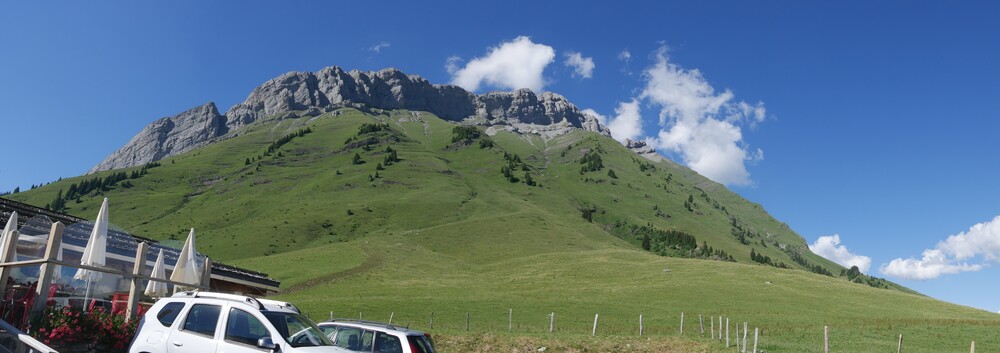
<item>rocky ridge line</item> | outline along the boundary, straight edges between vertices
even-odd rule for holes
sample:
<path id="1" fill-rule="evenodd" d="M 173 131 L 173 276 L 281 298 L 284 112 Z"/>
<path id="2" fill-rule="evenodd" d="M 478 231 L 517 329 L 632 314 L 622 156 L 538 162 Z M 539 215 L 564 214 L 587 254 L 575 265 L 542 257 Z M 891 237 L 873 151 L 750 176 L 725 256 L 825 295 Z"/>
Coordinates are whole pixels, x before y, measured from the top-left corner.
<path id="1" fill-rule="evenodd" d="M 609 130 L 594 117 L 583 113 L 559 94 L 548 92 L 536 94 L 526 88 L 510 92 L 494 92 L 477 95 L 453 85 L 435 85 L 416 75 L 407 75 L 397 69 L 385 69 L 375 72 L 347 71 L 335 66 L 312 72 L 289 72 L 268 81 L 254 89 L 245 101 L 234 105 L 226 114 L 219 114 L 214 103 L 208 103 L 171 117 L 161 118 L 146 127 L 126 144 L 94 167 L 88 173 L 140 165 L 189 151 L 211 143 L 258 120 L 269 117 L 288 118 L 302 116 L 313 116 L 347 106 L 362 106 L 380 109 L 403 109 L 429 112 L 443 119 L 491 127 L 491 131 L 502 130 L 539 133 L 548 136 L 561 134 L 576 128 L 595 132 L 609 136 Z"/>

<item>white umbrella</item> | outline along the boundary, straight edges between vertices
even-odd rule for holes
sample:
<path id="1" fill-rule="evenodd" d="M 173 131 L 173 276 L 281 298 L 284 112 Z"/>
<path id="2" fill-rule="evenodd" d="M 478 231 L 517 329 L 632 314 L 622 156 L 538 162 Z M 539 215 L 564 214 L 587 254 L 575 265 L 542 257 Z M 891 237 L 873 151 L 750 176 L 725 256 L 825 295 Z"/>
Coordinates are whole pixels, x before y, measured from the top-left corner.
<path id="1" fill-rule="evenodd" d="M 193 227 L 190 232 L 183 246 L 170 278 L 173 281 L 185 283 L 189 283 L 193 285 L 200 285 L 201 272 L 198 267 L 196 260 L 195 241 L 195 232 Z"/>
<path id="2" fill-rule="evenodd" d="M 107 243 L 108 217 L 108 199 L 104 198 L 92 231 L 81 258 L 81 265 L 99 267 L 104 267 L 105 263 Z M 80 268 L 73 277 L 78 280 L 87 280 L 87 286 L 85 300 L 89 298 L 89 291 L 91 282 L 101 278 L 102 273 Z"/>
<path id="3" fill-rule="evenodd" d="M 167 294 L 167 283 L 151 280 L 149 280 L 145 289 L 144 293 L 150 296 L 157 297 L 162 296 Z M 151 273 L 151 277 L 155 279 L 166 279 L 165 270 L 163 249 L 160 249 L 157 259 Z"/>
<path id="4" fill-rule="evenodd" d="M 9 236 L 11 232 L 17 229 L 17 225 L 18 215 L 16 211 L 14 211 L 8 220 L 5 226 L 2 234 L 0 234 L 0 244 L 4 244 Z M 16 242 L 11 248 L 11 252 L 10 261 L 16 261 Z M 8 257 L 4 249 L 0 248 L 0 261 L 7 262 Z"/>

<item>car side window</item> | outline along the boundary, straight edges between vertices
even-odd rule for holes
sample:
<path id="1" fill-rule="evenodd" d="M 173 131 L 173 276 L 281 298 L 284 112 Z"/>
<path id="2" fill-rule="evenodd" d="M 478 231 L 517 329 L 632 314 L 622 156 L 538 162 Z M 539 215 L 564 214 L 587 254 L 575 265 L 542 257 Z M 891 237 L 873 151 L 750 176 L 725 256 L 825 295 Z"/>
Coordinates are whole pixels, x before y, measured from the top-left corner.
<path id="1" fill-rule="evenodd" d="M 259 339 L 265 337 L 269 337 L 269 334 L 265 326 L 255 317 L 251 314 L 245 311 L 234 308 L 230 310 L 226 326 L 225 336 L 225 340 L 251 345 L 256 345 Z"/>
<path id="2" fill-rule="evenodd" d="M 398 337 L 381 332 L 377 332 L 375 336 L 375 344 L 374 351 L 380 353 L 402 353 L 402 349 L 400 341 Z"/>
<path id="3" fill-rule="evenodd" d="M 336 332 L 333 345 L 353 351 L 361 351 L 361 337 L 363 333 L 363 330 L 351 327 L 339 327 Z"/>
<path id="4" fill-rule="evenodd" d="M 182 330 L 189 331 L 209 336 L 214 336 L 221 310 L 221 307 L 217 305 L 199 304 L 195 304 L 189 311 L 181 328 Z"/>
<path id="5" fill-rule="evenodd" d="M 370 331 L 364 331 L 361 338 L 361 347 L 360 351 L 365 352 L 372 352 L 374 332 Z"/>
<path id="6" fill-rule="evenodd" d="M 336 332 L 339 327 L 337 326 L 324 325 L 322 326 L 318 326 L 322 332 L 324 334 L 329 338 L 331 342 L 335 341 L 336 337 Z"/>
<path id="7" fill-rule="evenodd" d="M 174 302 L 164 305 L 156 315 L 157 320 L 165 327 L 170 327 L 177 317 L 180 312 L 184 306 L 184 302 Z"/>

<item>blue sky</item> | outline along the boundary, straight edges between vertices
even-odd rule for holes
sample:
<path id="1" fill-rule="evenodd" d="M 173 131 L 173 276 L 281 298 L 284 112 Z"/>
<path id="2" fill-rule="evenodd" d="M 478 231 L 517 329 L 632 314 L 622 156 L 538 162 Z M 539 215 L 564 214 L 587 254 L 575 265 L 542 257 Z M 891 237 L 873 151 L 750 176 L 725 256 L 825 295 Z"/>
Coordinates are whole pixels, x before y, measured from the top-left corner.
<path id="1" fill-rule="evenodd" d="M 1000 167 L 989 155 L 997 155 L 1000 123 L 995 105 L 1000 99 L 1000 25 L 995 19 L 1000 6 L 989 2 L 816 2 L 682 2 L 658 4 L 622 1 L 601 4 L 513 2 L 379 2 L 375 3 L 186 1 L 153 4 L 111 1 L 46 3 L 6 2 L 0 7 L 0 130 L 9 148 L 0 161 L 0 191 L 82 174 L 152 121 L 213 100 L 224 111 L 245 98 L 256 85 L 287 71 L 314 71 L 330 65 L 363 70 L 395 67 L 439 83 L 476 84 L 479 92 L 523 85 L 556 92 L 606 118 L 616 135 L 648 140 L 674 159 L 685 162 L 761 205 L 830 257 L 870 263 L 868 273 L 893 280 L 940 299 L 998 312 L 1000 234 L 1000 189 L 995 186 Z"/>

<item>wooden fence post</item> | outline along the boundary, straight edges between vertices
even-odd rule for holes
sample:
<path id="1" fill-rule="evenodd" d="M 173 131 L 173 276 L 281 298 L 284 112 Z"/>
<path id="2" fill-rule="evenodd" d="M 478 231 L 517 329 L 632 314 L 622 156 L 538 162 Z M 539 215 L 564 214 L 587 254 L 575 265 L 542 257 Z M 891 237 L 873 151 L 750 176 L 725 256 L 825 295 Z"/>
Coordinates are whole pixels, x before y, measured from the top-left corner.
<path id="1" fill-rule="evenodd" d="M 12 250 L 16 248 L 17 239 L 19 238 L 19 234 L 16 230 L 8 233 L 4 243 L 0 244 L 3 248 L 3 253 L 6 254 L 4 259 L 0 259 L 1 263 L 13 262 L 11 260 Z M 5 281 L 11 274 L 13 268 L 6 266 L 0 266 L 0 281 Z M 5 298 L 6 285 L 0 285 L 0 298 Z"/>
<path id="2" fill-rule="evenodd" d="M 901 351 L 902 334 L 900 334 L 897 348 L 897 353 L 900 353 Z"/>
<path id="3" fill-rule="evenodd" d="M 702 337 L 704 333 L 703 317 L 702 315 L 699 315 L 700 330 Z"/>
<path id="4" fill-rule="evenodd" d="M 829 348 L 828 341 L 829 343 L 828 336 L 828 326 L 824 326 L 824 353 L 829 353 Z"/>
<path id="5" fill-rule="evenodd" d="M 639 316 L 639 336 L 641 337 L 643 333 L 643 316 L 641 313 Z"/>
<path id="6" fill-rule="evenodd" d="M 595 314 L 595 317 L 592 332 L 592 336 L 596 336 L 596 331 L 598 320 L 598 318 L 599 314 Z"/>
<path id="7" fill-rule="evenodd" d="M 553 311 L 550 315 L 550 333 L 553 333 L 554 331 L 554 321 L 555 315 Z"/>
<path id="8" fill-rule="evenodd" d="M 711 316 L 710 319 L 710 338 L 713 339 L 715 338 L 715 334 L 714 325 L 715 320 L 714 316 Z"/>
<path id="9" fill-rule="evenodd" d="M 975 341 L 972 341 L 971 344 L 970 353 L 975 353 Z"/>
<path id="10" fill-rule="evenodd" d="M 429 328 L 433 329 L 433 323 L 434 315 L 434 311 L 432 311 L 430 315 L 429 326 Z"/>
<path id="11" fill-rule="evenodd" d="M 718 334 L 719 332 L 718 338 L 721 342 L 722 339 L 723 333 L 723 324 L 722 326 L 723 321 L 721 315 L 719 318 L 719 327 Z"/>
<path id="12" fill-rule="evenodd" d="M 331 322 L 334 318 L 334 312 L 332 311 L 330 311 L 329 318 L 329 319 Z"/>
<path id="13" fill-rule="evenodd" d="M 467 312 L 466 321 L 466 331 L 470 331 L 470 325 L 471 317 L 470 313 Z"/>
<path id="14" fill-rule="evenodd" d="M 360 312 L 359 310 L 359 320 L 363 320 L 363 312 Z"/>
<path id="15" fill-rule="evenodd" d="M 753 349 L 753 353 L 757 353 L 758 339 L 758 337 L 759 331 L 757 327 L 755 327 L 754 344 Z"/>
<path id="16" fill-rule="evenodd" d="M 683 335 L 684 319 L 684 314 L 682 311 L 681 315 L 680 324 L 680 334 Z"/>
<path id="17" fill-rule="evenodd" d="M 394 317 L 394 312 L 391 312 L 390 317 L 388 323 L 390 326 L 392 323 L 392 321 Z"/>
<path id="18" fill-rule="evenodd" d="M 729 329 L 730 325 L 729 324 L 729 319 L 727 316 L 726 321 L 725 341 L 725 347 L 728 348 L 730 344 L 730 340 Z"/>
<path id="19" fill-rule="evenodd" d="M 211 272 L 213 260 L 209 257 L 206 257 L 203 266 L 201 279 L 202 281 L 201 285 L 207 290 L 211 290 Z"/>
<path id="20" fill-rule="evenodd" d="M 140 275 L 144 274 L 146 267 L 146 263 L 148 248 L 146 241 L 138 244 L 133 271 L 132 272 L 133 276 L 131 280 L 128 302 L 126 313 L 128 319 L 134 319 L 136 314 L 140 295 L 144 289 L 141 285 Z"/>
<path id="21" fill-rule="evenodd" d="M 47 262 L 41 265 L 38 282 L 36 286 L 35 300 L 32 308 L 26 308 L 26 310 L 31 310 L 32 313 L 37 313 L 43 311 L 47 303 L 50 298 L 48 297 L 54 271 L 57 265 L 53 263 Z M 44 257 L 46 261 L 58 260 L 61 249 L 61 240 L 64 227 L 61 222 L 55 222 L 51 227 L 48 241 Z"/>
<path id="22" fill-rule="evenodd" d="M 747 323 L 748 322 L 744 322 L 743 329 L 743 338 L 742 353 L 746 353 L 748 328 Z"/>
<path id="23" fill-rule="evenodd" d="M 509 332 L 512 331 L 512 308 L 509 309 L 508 322 L 508 330 Z"/>
<path id="24" fill-rule="evenodd" d="M 740 330 L 740 326 L 737 322 L 736 327 L 736 341 L 735 345 L 736 351 L 737 353 L 741 352 L 741 339 Z"/>

